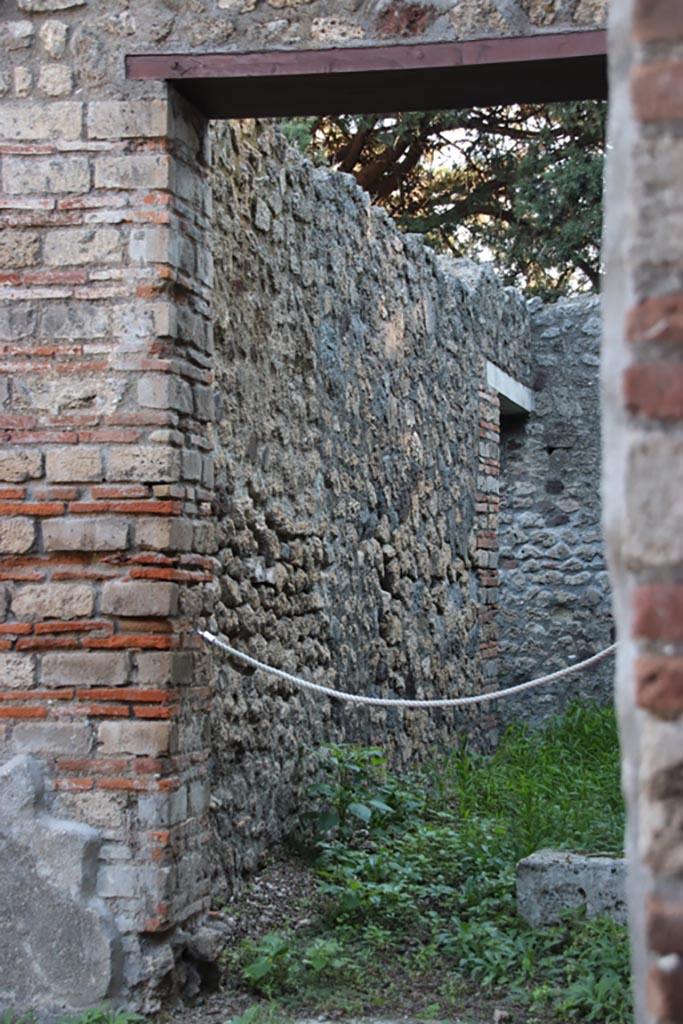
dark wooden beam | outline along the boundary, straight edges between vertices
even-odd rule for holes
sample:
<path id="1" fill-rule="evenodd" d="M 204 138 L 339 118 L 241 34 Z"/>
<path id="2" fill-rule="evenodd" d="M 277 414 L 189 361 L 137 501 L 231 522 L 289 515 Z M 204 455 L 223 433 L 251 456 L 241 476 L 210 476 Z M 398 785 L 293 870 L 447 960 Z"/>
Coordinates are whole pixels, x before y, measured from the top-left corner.
<path id="1" fill-rule="evenodd" d="M 507 103 L 602 98 L 607 97 L 606 32 L 599 30 L 509 38 L 321 50 L 276 51 L 252 53 L 128 55 L 125 70 L 130 79 L 163 79 L 171 81 L 210 118 L 285 116 L 457 108 Z"/>

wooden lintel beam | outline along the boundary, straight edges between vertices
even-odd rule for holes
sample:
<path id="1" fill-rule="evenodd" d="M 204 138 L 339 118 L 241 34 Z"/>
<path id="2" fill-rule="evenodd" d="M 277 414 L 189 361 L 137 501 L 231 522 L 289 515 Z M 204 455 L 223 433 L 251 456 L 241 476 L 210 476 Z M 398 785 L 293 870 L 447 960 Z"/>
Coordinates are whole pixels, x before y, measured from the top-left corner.
<path id="1" fill-rule="evenodd" d="M 287 114 L 351 112 L 481 105 L 555 99 L 605 98 L 607 89 L 606 59 L 607 43 L 605 31 L 595 30 L 519 37 L 403 45 L 247 53 L 173 54 L 128 55 L 125 70 L 130 79 L 163 79 L 171 81 L 211 117 L 282 116 Z"/>

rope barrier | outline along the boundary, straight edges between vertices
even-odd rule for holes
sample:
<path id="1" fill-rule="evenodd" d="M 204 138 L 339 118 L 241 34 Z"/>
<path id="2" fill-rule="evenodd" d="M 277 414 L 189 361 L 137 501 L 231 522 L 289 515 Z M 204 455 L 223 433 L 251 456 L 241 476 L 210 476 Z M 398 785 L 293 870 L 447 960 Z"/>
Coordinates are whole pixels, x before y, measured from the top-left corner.
<path id="1" fill-rule="evenodd" d="M 617 647 L 616 643 L 579 663 L 509 688 L 479 695 L 441 699 L 410 699 L 373 697 L 349 693 L 314 683 L 264 663 L 232 647 L 208 631 L 197 630 L 198 635 L 208 642 L 248 665 L 291 683 L 301 688 L 320 693 L 332 698 L 353 703 L 387 707 L 417 708 L 456 707 L 476 704 L 514 695 L 575 673 L 596 664 L 614 653 Z"/>

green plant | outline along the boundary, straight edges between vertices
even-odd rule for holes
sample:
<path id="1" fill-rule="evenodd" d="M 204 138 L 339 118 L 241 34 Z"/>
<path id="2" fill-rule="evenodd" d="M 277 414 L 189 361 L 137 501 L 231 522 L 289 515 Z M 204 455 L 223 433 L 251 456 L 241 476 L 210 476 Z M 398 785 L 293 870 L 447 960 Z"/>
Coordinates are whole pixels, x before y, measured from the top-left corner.
<path id="1" fill-rule="evenodd" d="M 31 1011 L 24 1013 L 17 1013 L 13 1008 L 9 1008 L 0 1014 L 0 1024 L 35 1024 L 36 1019 L 36 1015 Z"/>
<path id="2" fill-rule="evenodd" d="M 267 935 L 241 949 L 241 968 L 249 988 L 289 1007 L 341 1008 L 356 1013 L 392 1005 L 421 985 L 425 975 L 434 978 L 420 1008 L 411 1001 L 412 1016 L 456 1015 L 468 993 L 484 993 L 554 1020 L 593 1020 L 605 1024 L 625 1024 L 629 1017 L 629 972 L 626 933 L 608 920 L 588 921 L 577 911 L 552 928 L 532 929 L 515 914 L 515 863 L 541 844 L 590 851 L 619 848 L 623 825 L 616 729 L 613 712 L 576 705 L 539 735 L 518 727 L 507 732 L 494 756 L 485 757 L 464 747 L 418 772 L 403 777 L 390 772 L 380 750 L 338 746 L 325 748 L 323 778 L 311 788 L 311 835 L 315 837 L 315 871 L 319 879 L 320 915 L 304 932 L 293 930 Z"/>
<path id="3" fill-rule="evenodd" d="M 76 1015 L 63 1018 L 64 1024 L 143 1024 L 147 1020 L 144 1016 L 122 1008 L 116 1008 L 107 1003 L 103 1003 L 99 1006 L 87 1009 Z"/>

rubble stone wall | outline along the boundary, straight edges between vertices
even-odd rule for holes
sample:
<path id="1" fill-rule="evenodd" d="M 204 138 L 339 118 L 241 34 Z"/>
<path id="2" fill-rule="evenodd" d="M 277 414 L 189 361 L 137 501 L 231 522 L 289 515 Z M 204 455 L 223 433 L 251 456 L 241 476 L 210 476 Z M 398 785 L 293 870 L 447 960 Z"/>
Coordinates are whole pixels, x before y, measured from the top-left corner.
<path id="1" fill-rule="evenodd" d="M 500 634 L 499 685 L 512 685 L 582 660 L 610 645 L 613 638 L 611 593 L 602 541 L 600 481 L 601 448 L 599 375 L 601 322 L 599 298 L 564 299 L 554 304 L 531 303 L 531 353 L 533 365 L 534 412 L 529 416 L 504 416 L 501 429 L 500 586 L 498 625 Z M 565 707 L 572 699 L 585 698 L 608 704 L 613 698 L 614 661 L 607 659 L 593 668 L 558 683 L 500 704 L 502 720 L 523 720 L 534 725 Z"/>
<path id="2" fill-rule="evenodd" d="M 498 398 L 486 386 L 486 357 L 526 383 L 529 377 L 529 332 L 526 306 L 518 294 L 502 287 L 492 272 L 437 256 L 414 237 L 402 236 L 349 177 L 312 167 L 268 128 L 260 125 L 219 130 L 214 152 L 215 366 L 218 400 L 215 451 L 221 595 L 214 617 L 232 644 L 271 664 L 336 687 L 383 696 L 451 696 L 477 692 L 495 672 L 495 640 Z M 213 790 L 218 859 L 229 879 L 252 866 L 265 847 L 287 832 L 300 811 L 316 748 L 322 741 L 382 742 L 403 763 L 453 741 L 463 716 L 350 708 L 243 671 L 223 660 L 212 708 Z M 470 729 L 483 732 L 486 715 L 467 718 Z"/>
<path id="3" fill-rule="evenodd" d="M 108 926 L 102 955 L 110 961 L 93 988 L 91 977 L 54 996 L 54 1012 L 79 1009 L 94 991 L 152 1012 L 178 981 L 180 963 L 193 984 L 187 939 L 208 906 L 209 757 L 208 712 L 214 662 L 191 632 L 197 622 L 209 623 L 216 596 L 215 519 L 223 516 L 223 488 L 214 502 L 210 209 L 206 124 L 162 82 L 127 82 L 123 64 L 126 53 L 351 45 L 572 30 L 602 24 L 603 0 L 509 0 L 343 3 L 288 0 L 156 0 L 140 5 L 107 0 L 7 0 L 0 7 L 0 261 L 2 361 L 0 383 L 0 573 L 0 758 L 23 773 L 21 757 L 35 758 L 35 815 L 42 823 L 63 822 L 95 830 L 64 869 L 90 873 L 80 885 L 56 873 L 45 884 L 93 907 Z M 473 512 L 488 544 L 468 547 L 470 588 L 488 586 L 491 611 L 496 598 L 494 552 L 495 482 Z M 300 617 L 319 629 L 316 589 L 301 591 L 296 530 L 287 553 Z M 495 622 L 478 634 L 473 625 L 467 638 L 495 661 Z M 30 990 L 30 979 L 5 973 L 0 981 L 2 998 Z M 479 452 L 478 477 L 495 481 L 495 451 Z M 494 419 L 481 419 L 490 435 L 478 440 L 496 443 Z M 478 441 L 469 420 L 455 434 Z M 222 597 L 221 619 L 227 626 L 231 597 Z M 475 566 L 475 552 L 488 550 L 487 565 Z M 365 212 L 373 232 L 388 229 Z M 471 324 L 482 314 L 470 296 Z M 323 630 L 319 668 L 327 670 Z M 495 396 L 483 391 L 486 407 L 495 410 Z M 351 532 L 344 551 L 357 555 Z M 221 563 L 232 542 L 223 536 Z M 319 557 L 313 540 L 304 556 Z"/>

